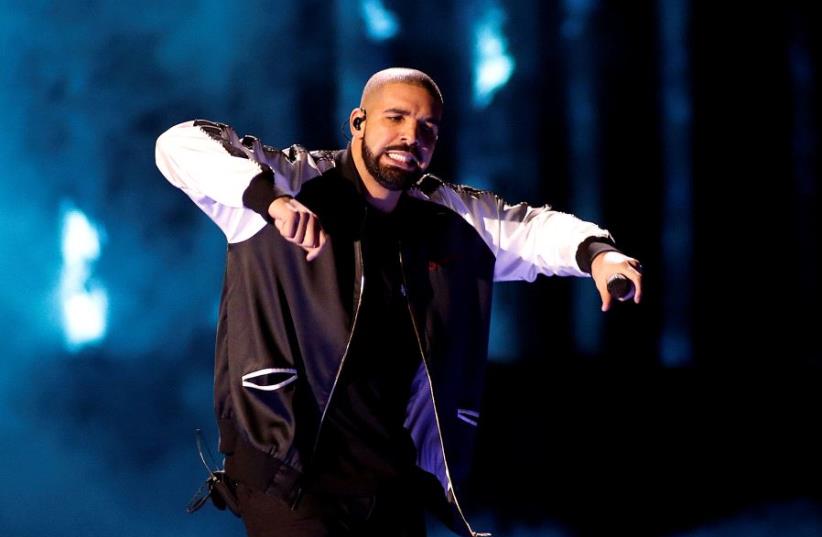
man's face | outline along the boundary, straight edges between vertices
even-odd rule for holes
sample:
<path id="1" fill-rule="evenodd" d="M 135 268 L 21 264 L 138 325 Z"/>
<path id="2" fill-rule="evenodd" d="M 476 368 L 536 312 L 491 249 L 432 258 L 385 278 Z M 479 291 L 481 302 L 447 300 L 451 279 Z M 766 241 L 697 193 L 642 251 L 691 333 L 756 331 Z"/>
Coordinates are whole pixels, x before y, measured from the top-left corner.
<path id="1" fill-rule="evenodd" d="M 418 180 L 429 166 L 437 140 L 442 107 L 424 88 L 404 83 L 392 83 L 383 87 L 364 106 L 367 112 L 363 133 L 362 156 L 366 168 L 379 184 L 390 190 L 404 190 Z"/>

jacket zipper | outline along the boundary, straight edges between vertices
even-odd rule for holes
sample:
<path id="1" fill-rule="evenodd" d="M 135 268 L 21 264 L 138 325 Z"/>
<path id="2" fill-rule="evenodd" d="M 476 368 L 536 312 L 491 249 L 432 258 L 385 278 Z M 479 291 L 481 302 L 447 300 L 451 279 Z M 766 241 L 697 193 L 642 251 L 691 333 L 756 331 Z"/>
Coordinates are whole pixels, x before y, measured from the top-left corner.
<path id="1" fill-rule="evenodd" d="M 310 461 L 314 461 L 321 435 L 323 424 L 341 374 L 344 363 L 349 352 L 350 347 L 356 327 L 363 296 L 365 281 L 362 256 L 361 242 L 355 242 L 355 265 L 359 273 L 359 288 L 350 332 L 330 391 L 319 422 L 317 431 L 312 449 Z M 291 509 L 296 511 L 303 492 L 303 488 L 299 486 L 291 505 Z"/>
<path id="2" fill-rule="evenodd" d="M 444 446 L 441 429 L 433 387 L 432 379 L 428 365 L 428 361 L 423 348 L 419 332 L 408 295 L 407 284 L 402 252 L 402 244 L 398 241 L 400 272 L 402 282 L 401 293 L 405 299 L 420 354 L 428 380 L 429 388 L 441 451 L 445 468 L 447 482 L 454 500 L 454 503 L 461 518 L 471 536 L 476 537 L 490 536 L 490 533 L 484 533 L 476 532 L 472 529 L 465 516 L 458 502 L 456 491 L 452 483 Z"/>

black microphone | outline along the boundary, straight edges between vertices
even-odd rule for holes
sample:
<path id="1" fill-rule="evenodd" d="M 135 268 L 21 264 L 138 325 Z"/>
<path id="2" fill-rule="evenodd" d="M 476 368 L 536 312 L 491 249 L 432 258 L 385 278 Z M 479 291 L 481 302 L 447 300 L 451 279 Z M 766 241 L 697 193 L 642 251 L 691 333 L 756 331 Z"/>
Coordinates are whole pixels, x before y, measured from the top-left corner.
<path id="1" fill-rule="evenodd" d="M 632 299 L 635 293 L 635 287 L 632 281 L 622 274 L 617 273 L 609 277 L 607 281 L 607 289 L 612 298 L 622 302 Z"/>

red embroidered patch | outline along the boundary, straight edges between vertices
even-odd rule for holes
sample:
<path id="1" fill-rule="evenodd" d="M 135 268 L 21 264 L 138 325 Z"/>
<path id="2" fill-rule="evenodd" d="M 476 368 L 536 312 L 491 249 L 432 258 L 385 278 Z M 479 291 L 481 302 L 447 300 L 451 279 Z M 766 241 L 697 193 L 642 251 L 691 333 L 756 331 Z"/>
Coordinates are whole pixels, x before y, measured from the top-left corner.
<path id="1" fill-rule="evenodd" d="M 439 269 L 453 261 L 453 257 L 447 257 L 437 260 L 428 260 L 428 270 L 431 271 L 439 270 Z"/>

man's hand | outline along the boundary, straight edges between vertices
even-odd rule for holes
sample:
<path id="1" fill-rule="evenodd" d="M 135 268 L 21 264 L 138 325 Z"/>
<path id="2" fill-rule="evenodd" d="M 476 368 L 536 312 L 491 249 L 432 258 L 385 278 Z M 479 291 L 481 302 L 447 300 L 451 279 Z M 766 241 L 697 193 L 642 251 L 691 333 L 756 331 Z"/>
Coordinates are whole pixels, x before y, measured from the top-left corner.
<path id="1" fill-rule="evenodd" d="M 622 274 L 633 282 L 635 289 L 634 302 L 639 303 L 641 299 L 642 287 L 642 279 L 641 266 L 638 260 L 626 256 L 618 252 L 608 251 L 598 255 L 592 260 L 591 273 L 602 300 L 602 312 L 609 311 L 613 298 L 607 290 L 608 279 L 615 274 Z"/>
<path id="2" fill-rule="evenodd" d="M 287 241 L 295 244 L 307 251 L 306 260 L 311 261 L 317 257 L 326 243 L 327 236 L 320 224 L 318 217 L 303 205 L 293 198 L 285 196 L 275 199 L 268 208 L 268 212 L 280 233 Z"/>

